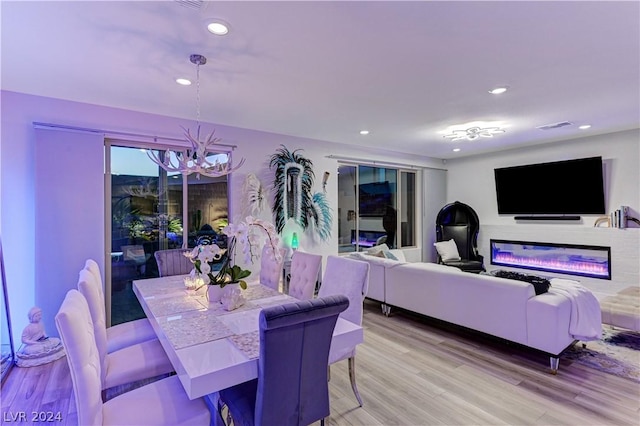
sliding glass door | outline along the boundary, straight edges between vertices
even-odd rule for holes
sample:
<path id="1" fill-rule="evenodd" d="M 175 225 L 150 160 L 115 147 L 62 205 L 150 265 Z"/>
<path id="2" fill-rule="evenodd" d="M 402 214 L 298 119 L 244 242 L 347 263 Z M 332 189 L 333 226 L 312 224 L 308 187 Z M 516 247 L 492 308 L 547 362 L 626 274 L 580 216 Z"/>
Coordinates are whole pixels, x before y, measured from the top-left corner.
<path id="1" fill-rule="evenodd" d="M 377 245 L 385 243 L 389 248 L 410 247 L 416 245 L 415 233 L 416 229 L 416 172 L 392 168 L 358 164 L 338 164 L 338 204 L 339 252 L 361 251 Z"/>
<path id="2" fill-rule="evenodd" d="M 150 160 L 144 148 L 115 144 L 108 144 L 110 163 L 109 173 L 110 195 L 110 245 L 109 249 L 111 273 L 110 318 L 113 325 L 145 317 L 143 312 L 132 290 L 132 280 L 157 277 L 158 269 L 154 254 L 158 250 L 193 247 L 200 242 L 225 244 L 219 232 L 227 223 L 228 202 L 226 177 L 213 178 L 191 175 L 186 178 L 179 173 L 169 173 Z"/>

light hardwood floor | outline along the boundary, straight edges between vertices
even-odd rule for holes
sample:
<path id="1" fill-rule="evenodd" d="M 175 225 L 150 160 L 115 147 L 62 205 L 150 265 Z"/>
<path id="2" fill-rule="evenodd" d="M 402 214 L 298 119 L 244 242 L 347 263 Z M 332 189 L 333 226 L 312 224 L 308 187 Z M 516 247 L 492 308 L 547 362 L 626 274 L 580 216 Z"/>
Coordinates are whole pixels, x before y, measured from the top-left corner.
<path id="1" fill-rule="evenodd" d="M 396 310 L 388 318 L 383 316 L 377 303 L 365 301 L 365 343 L 359 346 L 357 356 L 357 381 L 365 407 L 359 408 L 350 387 L 346 360 L 332 367 L 330 384 L 331 414 L 326 425 L 640 425 L 640 383 L 597 371 L 579 364 L 561 360 L 559 372 L 555 376 L 548 373 L 548 358 L 542 354 Z M 1 395 L 3 423 L 10 423 L 5 416 L 23 412 L 61 412 L 61 425 L 77 425 L 70 375 L 65 358 L 49 365 L 24 369 L 14 368 L 3 386 Z"/>

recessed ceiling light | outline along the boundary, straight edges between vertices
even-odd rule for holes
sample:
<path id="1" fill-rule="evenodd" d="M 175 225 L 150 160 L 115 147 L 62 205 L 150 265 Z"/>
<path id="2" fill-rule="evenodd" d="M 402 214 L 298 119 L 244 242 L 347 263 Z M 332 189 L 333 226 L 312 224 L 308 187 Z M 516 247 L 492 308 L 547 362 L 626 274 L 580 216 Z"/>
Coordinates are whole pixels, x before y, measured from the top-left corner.
<path id="1" fill-rule="evenodd" d="M 586 125 L 581 125 L 580 124 L 579 129 L 583 130 L 588 129 L 592 126 L 588 124 L 584 124 Z"/>
<path id="2" fill-rule="evenodd" d="M 462 149 L 458 148 L 455 148 L 451 151 L 456 152 L 458 152 Z"/>
<path id="3" fill-rule="evenodd" d="M 212 20 L 207 23 L 207 30 L 212 34 L 221 36 L 229 33 L 229 25 L 226 23 L 220 20 L 215 19 L 217 20 Z"/>
<path id="4" fill-rule="evenodd" d="M 191 85 L 191 81 L 185 78 L 178 78 L 174 81 L 179 84 L 185 86 Z"/>
<path id="5" fill-rule="evenodd" d="M 369 133 L 369 131 L 367 130 L 361 130 L 359 133 L 362 135 L 368 135 Z"/>
<path id="6" fill-rule="evenodd" d="M 494 94 L 501 94 L 507 91 L 508 89 L 507 85 L 502 87 L 498 87 L 494 88 L 491 90 L 489 90 L 489 93 Z"/>

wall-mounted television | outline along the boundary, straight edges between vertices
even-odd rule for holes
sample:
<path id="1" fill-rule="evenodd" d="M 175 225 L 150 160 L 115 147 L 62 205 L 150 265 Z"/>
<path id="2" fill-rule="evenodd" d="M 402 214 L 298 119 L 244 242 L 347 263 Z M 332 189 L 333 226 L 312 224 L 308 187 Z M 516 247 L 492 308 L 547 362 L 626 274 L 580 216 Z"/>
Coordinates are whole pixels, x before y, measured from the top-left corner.
<path id="1" fill-rule="evenodd" d="M 392 187 L 388 181 L 377 182 L 362 184 L 359 185 L 359 215 L 366 217 L 381 217 L 385 215 L 387 205 L 392 205 Z"/>
<path id="2" fill-rule="evenodd" d="M 602 157 L 590 157 L 570 160 L 501 168 L 494 169 L 496 189 L 498 214 L 605 214 L 604 180 L 603 176 Z"/>

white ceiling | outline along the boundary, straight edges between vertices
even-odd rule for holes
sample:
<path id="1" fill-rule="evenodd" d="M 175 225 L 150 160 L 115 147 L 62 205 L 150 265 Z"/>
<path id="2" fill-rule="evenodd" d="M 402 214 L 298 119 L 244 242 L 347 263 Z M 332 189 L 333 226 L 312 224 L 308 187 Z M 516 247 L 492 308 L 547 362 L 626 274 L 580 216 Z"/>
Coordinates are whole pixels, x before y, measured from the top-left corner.
<path id="1" fill-rule="evenodd" d="M 350 144 L 357 144 L 446 159 L 532 144 L 537 144 L 640 127 L 640 2 L 628 2 L 346 2 L 205 2 L 190 8 L 173 1 L 125 1 L 39 2 L 2 0 L 0 13 L 2 18 L 1 89 L 185 118 L 195 119 L 196 87 L 177 85 L 173 80 L 181 75 L 195 80 L 196 67 L 188 61 L 192 52 L 208 57 L 208 64 L 200 68 L 202 121 Z M 438 133 L 449 126 L 480 120 L 505 123 L 506 133 L 475 141 L 451 142 Z M 204 21 L 213 16 L 229 22 L 232 32 L 224 38 L 207 33 Z M 567 120 L 574 125 L 544 132 L 535 127 Z M 501 96 L 488 94 L 489 88 L 507 84 L 511 89 Z M 584 122 L 593 126 L 586 131 L 577 129 Z M 358 135 L 361 128 L 370 130 L 369 136 Z"/>

